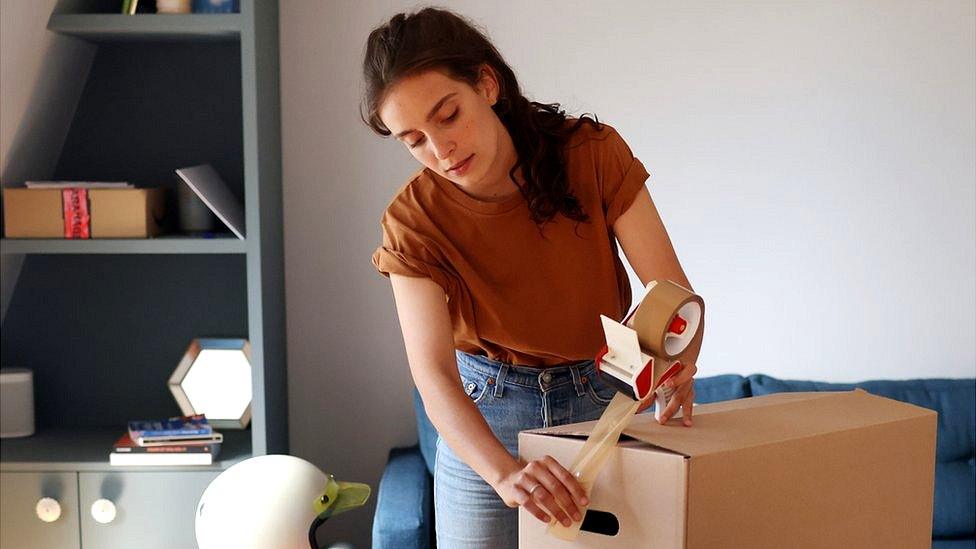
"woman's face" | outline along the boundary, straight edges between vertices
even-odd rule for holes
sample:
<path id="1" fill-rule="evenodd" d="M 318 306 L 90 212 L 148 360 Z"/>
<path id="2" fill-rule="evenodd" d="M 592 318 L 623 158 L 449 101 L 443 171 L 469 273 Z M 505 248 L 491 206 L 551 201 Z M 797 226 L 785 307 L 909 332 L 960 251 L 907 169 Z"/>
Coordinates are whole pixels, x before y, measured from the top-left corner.
<path id="1" fill-rule="evenodd" d="M 426 167 L 460 186 L 473 195 L 490 197 L 496 194 L 500 183 L 506 180 L 508 171 L 515 162 L 515 155 L 509 134 L 491 107 L 497 101 L 498 85 L 492 71 L 485 68 L 477 85 L 473 87 L 465 82 L 455 80 L 438 70 L 431 70 L 402 79 L 390 88 L 378 111 L 380 118 L 393 135 L 406 146 L 411 154 Z"/>

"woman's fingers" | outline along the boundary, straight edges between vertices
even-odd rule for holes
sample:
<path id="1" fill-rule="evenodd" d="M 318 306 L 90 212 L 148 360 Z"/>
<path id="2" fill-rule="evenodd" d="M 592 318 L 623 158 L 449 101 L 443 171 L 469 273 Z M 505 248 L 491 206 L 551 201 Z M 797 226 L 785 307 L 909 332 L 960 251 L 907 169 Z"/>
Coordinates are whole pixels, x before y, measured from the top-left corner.
<path id="1" fill-rule="evenodd" d="M 533 494 L 521 486 L 517 484 L 513 487 L 516 493 L 513 504 L 508 506 L 515 507 L 523 507 L 536 518 L 542 522 L 549 523 L 551 517 L 544 511 L 540 507 L 533 499 Z M 537 490 L 544 490 L 541 487 Z"/>
<path id="2" fill-rule="evenodd" d="M 567 515 L 561 508 L 554 497 L 546 486 L 541 483 L 531 491 L 532 501 L 538 504 L 545 511 L 565 526 L 569 526 L 571 523 Z"/>
<path id="3" fill-rule="evenodd" d="M 531 496 L 527 496 L 525 501 L 520 505 L 522 507 L 536 518 L 541 521 L 548 524 L 551 520 L 549 515 L 535 502 Z M 536 492 L 544 490 L 544 488 L 538 488 Z"/>
<path id="4" fill-rule="evenodd" d="M 581 507 L 588 505 L 588 501 L 586 491 L 575 477 L 555 459 L 547 455 L 542 459 L 549 467 L 550 471 L 555 477 L 561 481 L 568 491 L 577 505 Z"/>
<path id="5" fill-rule="evenodd" d="M 532 484 L 525 487 L 533 501 L 538 504 L 558 521 L 565 525 L 570 521 L 553 492 L 557 492 L 558 483 L 545 465 L 539 460 L 535 460 L 528 465 L 525 470 L 526 476 L 525 482 Z"/>
<path id="6" fill-rule="evenodd" d="M 578 484 L 562 467 L 559 463 L 550 456 L 546 456 L 538 461 L 540 468 L 536 473 L 536 477 L 554 499 L 556 504 L 564 513 L 555 513 L 558 520 L 568 526 L 568 518 L 564 522 L 563 517 L 567 515 L 574 521 L 582 521 L 582 515 L 566 482 L 569 481 L 573 484 Z M 566 474 L 561 478 L 556 476 L 560 468 Z"/>
<path id="7" fill-rule="evenodd" d="M 689 393 L 685 401 L 682 405 L 683 413 L 683 424 L 688 427 L 692 426 L 693 405 L 695 397 L 695 392 L 692 384 L 692 388 Z"/>
<path id="8" fill-rule="evenodd" d="M 525 464 L 518 482 L 520 504 L 537 518 L 548 523 L 551 516 L 568 528 L 574 521 L 579 522 L 583 519 L 580 507 L 588 504 L 585 491 L 576 478 L 550 455 Z"/>
<path id="9" fill-rule="evenodd" d="M 693 380 L 677 388 L 668 403 L 661 415 L 660 419 L 660 423 L 663 424 L 667 422 L 687 399 L 693 387 Z"/>

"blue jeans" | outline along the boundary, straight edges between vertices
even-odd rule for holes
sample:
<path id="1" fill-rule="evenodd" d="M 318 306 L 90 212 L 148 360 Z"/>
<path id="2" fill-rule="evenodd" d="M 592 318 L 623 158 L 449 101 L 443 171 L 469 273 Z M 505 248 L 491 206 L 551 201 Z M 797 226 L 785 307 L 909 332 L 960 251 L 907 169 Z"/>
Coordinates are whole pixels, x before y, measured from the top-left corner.
<path id="1" fill-rule="evenodd" d="M 463 389 L 475 403 L 496 436 L 514 457 L 518 458 L 518 432 L 525 430 L 598 419 L 617 391 L 599 378 L 592 360 L 543 369 L 516 366 L 457 351 L 457 363 Z M 471 548 L 516 548 L 518 538 L 517 509 L 507 507 L 491 486 L 461 460 L 439 437 L 437 443 L 434 477 L 435 525 L 438 549 Z"/>

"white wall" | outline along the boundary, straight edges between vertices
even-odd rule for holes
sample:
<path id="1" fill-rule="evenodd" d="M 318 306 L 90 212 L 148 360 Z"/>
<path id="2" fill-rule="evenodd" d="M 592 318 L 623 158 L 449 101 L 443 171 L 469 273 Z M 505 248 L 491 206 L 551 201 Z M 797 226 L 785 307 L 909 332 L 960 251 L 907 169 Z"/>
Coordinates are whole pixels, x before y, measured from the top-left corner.
<path id="1" fill-rule="evenodd" d="M 785 378 L 829 380 L 974 376 L 976 353 L 974 317 L 976 214 L 974 49 L 976 8 L 972 1 L 680 2 L 464 1 L 449 4 L 485 26 L 533 99 L 561 102 L 574 112 L 591 111 L 617 127 L 652 174 L 649 186 L 690 280 L 707 302 L 709 322 L 700 362 L 701 375 L 762 372 Z M 372 269 L 369 256 L 380 241 L 379 217 L 415 164 L 398 144 L 375 137 L 359 120 L 360 62 L 367 33 L 410 1 L 282 2 L 282 76 L 291 448 L 340 477 L 377 483 L 389 447 L 416 440 L 409 402 L 409 377 L 389 284 Z M 372 508 L 337 518 L 327 529 L 332 537 L 367 543 Z"/>
<path id="2" fill-rule="evenodd" d="M 0 4 L 0 122 L 0 182 L 4 186 L 22 184 L 25 179 L 46 179 L 52 175 L 94 55 L 95 47 L 76 39 L 57 35 L 46 31 L 46 23 L 57 0 L 3 0 Z M 0 318 L 5 315 L 23 262 L 23 255 L 0 255 Z"/>

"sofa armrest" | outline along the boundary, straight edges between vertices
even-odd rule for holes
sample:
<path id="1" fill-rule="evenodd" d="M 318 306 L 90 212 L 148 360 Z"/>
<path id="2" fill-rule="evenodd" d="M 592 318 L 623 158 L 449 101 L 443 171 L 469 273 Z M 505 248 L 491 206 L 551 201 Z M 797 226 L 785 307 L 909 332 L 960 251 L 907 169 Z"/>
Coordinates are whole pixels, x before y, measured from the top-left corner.
<path id="1" fill-rule="evenodd" d="M 376 502 L 376 507 L 372 529 L 372 547 L 376 549 L 397 548 L 431 548 L 433 525 L 433 480 L 428 471 L 418 446 L 406 448 L 395 448 L 390 451 L 389 458 L 380 482 Z"/>

